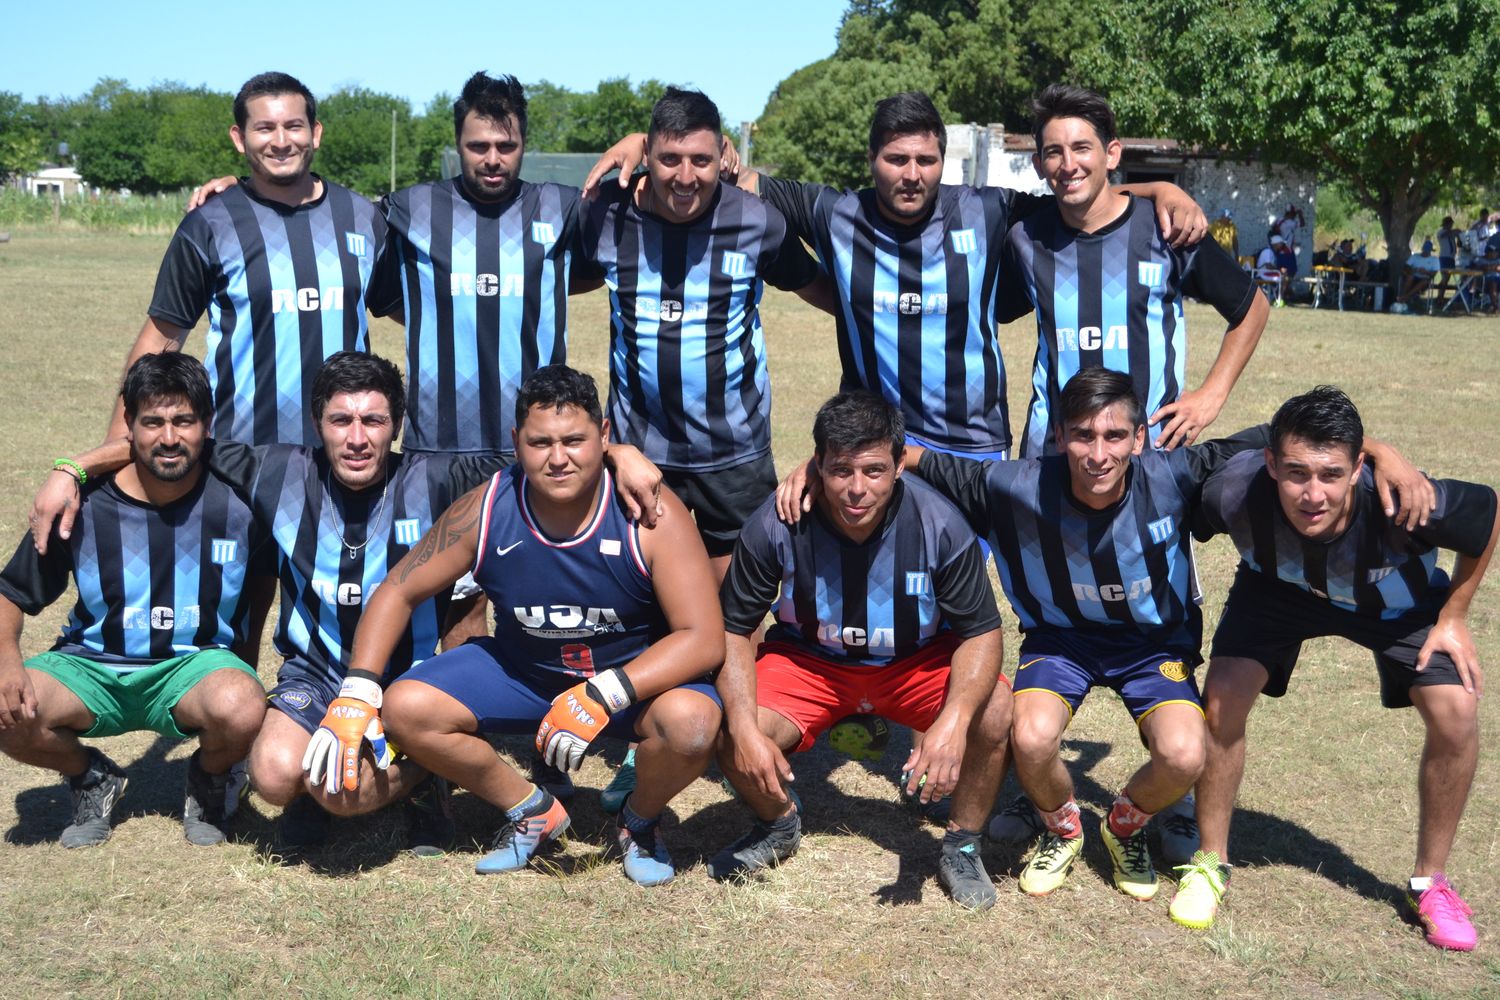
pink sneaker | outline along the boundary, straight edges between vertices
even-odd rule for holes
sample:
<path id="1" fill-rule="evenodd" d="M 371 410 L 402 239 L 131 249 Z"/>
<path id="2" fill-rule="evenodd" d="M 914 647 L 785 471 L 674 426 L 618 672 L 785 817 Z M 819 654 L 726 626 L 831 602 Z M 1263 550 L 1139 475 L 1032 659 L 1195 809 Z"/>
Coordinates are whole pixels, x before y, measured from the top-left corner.
<path id="1" fill-rule="evenodd" d="M 1425 928 L 1427 941 L 1437 947 L 1454 950 L 1471 951 L 1476 947 L 1477 932 L 1468 918 L 1473 912 L 1451 886 L 1443 873 L 1435 873 L 1432 877 L 1430 887 L 1414 896 L 1409 889 L 1407 898 L 1417 921 Z"/>

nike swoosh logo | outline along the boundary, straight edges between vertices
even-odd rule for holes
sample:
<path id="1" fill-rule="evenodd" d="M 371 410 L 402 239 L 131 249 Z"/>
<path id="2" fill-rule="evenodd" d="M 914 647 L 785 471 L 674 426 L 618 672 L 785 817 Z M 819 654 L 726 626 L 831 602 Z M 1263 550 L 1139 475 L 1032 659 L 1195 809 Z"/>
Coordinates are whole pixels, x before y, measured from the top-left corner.
<path id="1" fill-rule="evenodd" d="M 519 541 L 509 546 L 502 548 L 497 547 L 496 552 L 497 556 L 503 556 L 523 543 Z"/>

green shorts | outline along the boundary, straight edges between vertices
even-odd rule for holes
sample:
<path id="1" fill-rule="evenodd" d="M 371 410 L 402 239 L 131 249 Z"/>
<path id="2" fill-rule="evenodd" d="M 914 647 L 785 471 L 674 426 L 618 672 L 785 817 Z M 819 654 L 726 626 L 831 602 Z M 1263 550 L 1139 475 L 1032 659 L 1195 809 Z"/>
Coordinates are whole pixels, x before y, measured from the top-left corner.
<path id="1" fill-rule="evenodd" d="M 178 740 L 190 737 L 177 726 L 171 711 L 184 695 L 209 674 L 221 669 L 241 670 L 260 683 L 257 673 L 228 649 L 210 648 L 123 672 L 101 662 L 72 654 L 49 651 L 26 660 L 25 666 L 51 676 L 77 696 L 95 718 L 95 724 L 82 736 L 102 738 L 146 729 Z"/>

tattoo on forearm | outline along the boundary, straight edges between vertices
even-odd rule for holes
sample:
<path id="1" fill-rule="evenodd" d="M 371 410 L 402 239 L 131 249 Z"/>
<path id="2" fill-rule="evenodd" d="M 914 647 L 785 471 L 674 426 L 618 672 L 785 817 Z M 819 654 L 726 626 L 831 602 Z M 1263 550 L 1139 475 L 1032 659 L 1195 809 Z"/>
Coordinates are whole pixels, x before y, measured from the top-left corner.
<path id="1" fill-rule="evenodd" d="M 452 505 L 423 537 L 415 548 L 402 558 L 395 569 L 398 582 L 405 582 L 412 572 L 428 562 L 435 556 L 463 539 L 477 525 L 482 508 L 482 491 L 471 491 Z"/>

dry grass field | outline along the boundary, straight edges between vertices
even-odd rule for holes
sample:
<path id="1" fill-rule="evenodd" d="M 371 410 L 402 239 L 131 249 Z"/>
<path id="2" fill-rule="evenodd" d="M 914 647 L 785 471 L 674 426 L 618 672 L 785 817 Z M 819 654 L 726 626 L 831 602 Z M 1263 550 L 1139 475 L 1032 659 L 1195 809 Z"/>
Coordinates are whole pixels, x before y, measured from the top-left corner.
<path id="1" fill-rule="evenodd" d="M 431 861 L 404 856 L 399 812 L 335 826 L 335 845 L 309 860 L 288 864 L 274 854 L 276 810 L 249 798 L 227 847 L 195 850 L 182 839 L 179 817 L 187 747 L 141 735 L 102 741 L 132 775 L 112 839 L 100 849 L 66 852 L 53 843 L 70 814 L 65 787 L 54 776 L 0 759 L 0 994 L 7 996 L 524 996 L 594 997 L 935 996 L 1482 997 L 1500 994 L 1500 768 L 1484 756 L 1449 874 L 1474 908 L 1481 941 L 1473 955 L 1441 954 L 1398 918 L 1401 889 L 1413 859 L 1417 803 L 1413 779 L 1423 731 L 1416 713 L 1381 710 L 1369 656 L 1328 640 L 1307 645 L 1288 698 L 1261 704 L 1251 718 L 1249 765 L 1233 836 L 1234 884 L 1216 928 L 1194 934 L 1168 921 L 1169 884 L 1152 904 L 1134 904 L 1111 888 L 1103 846 L 1092 842 L 1066 887 L 1049 899 L 1029 899 L 1014 888 L 1021 850 L 996 846 L 986 856 L 1002 892 L 994 911 L 970 915 L 949 902 L 935 881 L 938 834 L 899 806 L 891 780 L 903 757 L 904 732 L 878 765 L 859 765 L 820 747 L 796 763 L 808 834 L 795 861 L 751 886 L 720 886 L 706 876 L 703 859 L 742 831 L 748 815 L 711 780 L 698 781 L 675 804 L 665 828 L 681 873 L 671 886 L 642 891 L 602 858 L 610 828 L 592 791 L 610 779 L 605 762 L 589 762 L 573 810 L 575 832 L 557 868 L 486 880 L 471 873 L 477 846 Z M 98 442 L 125 352 L 143 318 L 166 237 L 22 231 L 0 249 L 0 413 L 8 442 L 0 451 L 0 539 L 19 538 L 30 496 L 53 458 Z M 1371 431 L 1394 442 L 1432 473 L 1500 484 L 1500 427 L 1490 422 L 1500 384 L 1500 322 L 1344 313 L 1275 309 L 1265 340 L 1215 431 L 1265 420 L 1278 401 L 1317 382 L 1339 382 L 1360 403 Z M 774 290 L 764 302 L 775 394 L 776 457 L 783 470 L 810 450 L 810 414 L 838 383 L 831 321 Z M 1126 712 L 1107 691 L 1085 704 L 1066 742 L 1084 808 L 1097 816 L 1142 755 Z M 599 375 L 605 370 L 606 301 L 598 294 L 574 301 L 573 361 Z M 1015 414 L 1021 414 L 1035 335 L 1027 320 L 1003 331 Z M 1500 581 L 1490 581 L 1472 612 L 1482 658 L 1493 665 L 1500 642 Z M 1219 540 L 1200 551 L 1211 629 L 1234 559 Z M 1191 306 L 1193 384 L 1213 358 L 1222 324 L 1207 309 Z M 456 801 L 463 836 L 487 840 L 498 821 L 493 810 L 462 794 Z M 1500 671 L 1494 673 L 1482 718 L 1486 755 L 1500 747 Z M 63 616 L 65 601 L 26 628 L 25 653 L 46 648 Z M 375 337 L 379 352 L 400 358 L 400 329 L 382 322 Z M 268 645 L 261 678 L 275 676 Z"/>

